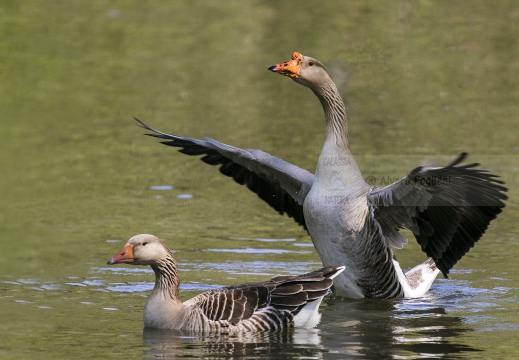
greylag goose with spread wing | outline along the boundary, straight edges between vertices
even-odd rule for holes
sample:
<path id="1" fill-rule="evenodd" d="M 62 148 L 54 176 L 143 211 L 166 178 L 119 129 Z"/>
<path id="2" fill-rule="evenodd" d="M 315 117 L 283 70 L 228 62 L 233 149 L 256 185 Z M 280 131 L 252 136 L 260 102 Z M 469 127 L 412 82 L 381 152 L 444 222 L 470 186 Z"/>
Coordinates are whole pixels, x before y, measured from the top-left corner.
<path id="1" fill-rule="evenodd" d="M 315 174 L 259 150 L 246 150 L 227 145 L 209 138 L 201 140 L 168 134 L 154 129 L 136 119 L 144 127 L 153 132 L 152 136 L 165 140 L 164 144 L 180 148 L 180 152 L 189 155 L 201 155 L 206 164 L 220 166 L 221 173 L 246 186 L 281 214 L 285 213 L 308 231 L 324 266 L 344 264 L 347 270 L 335 279 L 335 290 L 338 295 L 353 298 L 385 298 L 418 297 L 427 292 L 439 271 L 446 277 L 453 266 L 469 251 L 485 232 L 489 224 L 503 209 L 507 190 L 497 176 L 476 168 L 478 164 L 461 164 L 467 155 L 463 153 L 449 165 L 442 167 L 418 166 L 401 180 L 382 188 L 367 185 L 348 146 L 346 108 L 338 90 L 325 68 L 318 60 L 295 52 L 289 61 L 272 66 L 268 69 L 288 77 L 312 90 L 322 104 L 326 122 L 324 142 Z M 400 248 L 408 241 L 398 230 L 408 228 L 430 258 L 404 274 L 391 248 Z"/>
<path id="2" fill-rule="evenodd" d="M 284 329 L 294 327 L 311 328 L 316 326 L 320 320 L 319 305 L 333 284 L 333 278 L 344 271 L 345 267 L 328 267 L 299 276 L 279 276 L 267 281 L 230 286 L 204 292 L 184 302 L 179 299 L 179 279 L 177 265 L 170 251 L 164 243 L 155 236 L 147 234 L 133 236 L 122 249 L 108 261 L 108 264 L 150 265 L 155 272 L 155 286 L 146 304 L 143 317 L 145 327 L 151 328 L 197 331 L 237 332 L 238 331 L 267 331 Z"/>

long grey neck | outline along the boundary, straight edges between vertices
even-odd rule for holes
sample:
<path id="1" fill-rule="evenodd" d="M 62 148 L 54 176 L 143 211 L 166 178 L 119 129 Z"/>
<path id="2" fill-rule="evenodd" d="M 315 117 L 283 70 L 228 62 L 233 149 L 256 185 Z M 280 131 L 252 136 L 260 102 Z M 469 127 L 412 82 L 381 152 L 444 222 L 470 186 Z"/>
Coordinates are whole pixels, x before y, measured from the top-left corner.
<path id="1" fill-rule="evenodd" d="M 156 275 L 154 291 L 162 294 L 166 297 L 170 297 L 173 301 L 179 301 L 179 286 L 180 280 L 176 263 L 172 256 L 168 256 L 167 258 L 159 260 L 156 264 L 152 265 L 151 266 Z"/>
<path id="2" fill-rule="evenodd" d="M 314 93 L 319 99 L 322 105 L 325 114 L 326 124 L 325 142 L 328 141 L 333 141 L 336 145 L 345 149 L 348 149 L 347 128 L 347 120 L 346 109 L 343 100 L 334 83 L 330 81 L 330 83 L 316 87 L 312 89 Z"/>
<path id="3" fill-rule="evenodd" d="M 348 139 L 347 118 L 345 105 L 334 83 L 330 79 L 330 82 L 313 88 L 312 90 L 319 99 L 322 105 L 325 114 L 326 124 L 325 137 L 323 146 L 316 170 L 316 178 L 321 182 L 328 182 L 324 186 L 328 189 L 333 189 L 340 190 L 341 197 L 347 194 L 356 195 L 362 195 L 366 188 L 365 182 L 354 158 L 349 148 Z"/>

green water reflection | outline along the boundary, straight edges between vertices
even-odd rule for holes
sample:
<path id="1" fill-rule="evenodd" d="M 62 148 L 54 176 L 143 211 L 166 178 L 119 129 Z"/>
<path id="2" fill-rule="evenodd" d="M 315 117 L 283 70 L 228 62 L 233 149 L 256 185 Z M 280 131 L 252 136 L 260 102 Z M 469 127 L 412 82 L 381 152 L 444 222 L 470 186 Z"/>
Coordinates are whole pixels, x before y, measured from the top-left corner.
<path id="1" fill-rule="evenodd" d="M 105 271 L 104 264 L 126 239 L 137 233 L 153 233 L 167 240 L 185 269 L 182 273 L 188 297 L 206 286 L 261 279 L 270 274 L 305 271 L 320 265 L 307 235 L 288 218 L 281 217 L 251 194 L 196 159 L 188 158 L 145 137 L 131 118 L 136 115 L 159 129 L 193 137 L 208 136 L 243 148 L 259 148 L 313 171 L 323 136 L 323 118 L 320 104 L 307 89 L 266 71 L 268 66 L 288 58 L 294 50 L 323 60 L 344 95 L 349 112 L 351 146 L 365 175 L 399 177 L 419 163 L 437 160 L 444 164 L 452 156 L 466 150 L 487 169 L 502 175 L 511 190 L 509 206 L 474 250 L 460 262 L 450 281 L 442 280 L 433 289 L 445 311 L 440 318 L 461 317 L 465 331 L 456 332 L 457 349 L 477 348 L 490 356 L 518 356 L 510 341 L 519 319 L 517 305 L 509 299 L 518 297 L 517 222 L 519 86 L 516 80 L 519 69 L 519 5 L 514 1 L 358 1 L 311 2 L 235 1 L 144 2 L 110 1 L 0 1 L 0 71 L 0 169 L 0 234 L 3 246 L 0 252 L 0 357 L 13 358 L 114 358 L 140 356 L 153 346 L 142 339 L 141 314 L 146 294 L 137 284 L 149 284 L 153 278 L 146 272 L 131 275 Z M 375 319 L 345 311 L 343 305 L 334 305 L 337 311 L 325 310 L 322 339 L 315 356 L 334 357 L 320 348 L 337 349 L 328 339 L 336 326 L 341 349 L 356 346 L 347 335 L 349 321 L 359 325 Z M 482 300 L 480 294 L 454 293 L 462 298 L 451 304 L 443 291 L 463 288 L 488 290 L 490 298 Z M 398 254 L 409 267 L 424 259 L 414 243 Z M 423 349 L 399 348 L 394 340 L 391 354 L 417 354 Z M 130 291 L 115 291 L 114 287 L 130 282 Z M 296 358 L 305 352 L 295 346 L 291 354 Z M 381 312 L 385 318 L 396 316 L 393 309 Z M 173 186 L 165 191 L 151 188 L 164 185 Z M 466 306 L 481 300 L 480 308 Z"/>

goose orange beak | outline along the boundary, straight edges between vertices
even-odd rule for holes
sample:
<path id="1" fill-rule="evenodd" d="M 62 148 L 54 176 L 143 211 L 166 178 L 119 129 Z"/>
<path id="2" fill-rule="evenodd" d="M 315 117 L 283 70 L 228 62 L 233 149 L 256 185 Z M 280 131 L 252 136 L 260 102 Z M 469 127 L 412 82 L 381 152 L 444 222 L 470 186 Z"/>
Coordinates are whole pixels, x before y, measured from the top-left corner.
<path id="1" fill-rule="evenodd" d="M 107 264 L 111 265 L 114 264 L 127 263 L 131 263 L 135 261 L 134 257 L 133 256 L 133 245 L 129 244 L 126 244 L 120 251 L 109 260 L 108 260 Z"/>
<path id="2" fill-rule="evenodd" d="M 302 60 L 302 56 L 299 52 L 294 52 L 290 60 L 279 64 L 273 65 L 267 69 L 280 74 L 287 76 L 291 78 L 298 78 Z"/>

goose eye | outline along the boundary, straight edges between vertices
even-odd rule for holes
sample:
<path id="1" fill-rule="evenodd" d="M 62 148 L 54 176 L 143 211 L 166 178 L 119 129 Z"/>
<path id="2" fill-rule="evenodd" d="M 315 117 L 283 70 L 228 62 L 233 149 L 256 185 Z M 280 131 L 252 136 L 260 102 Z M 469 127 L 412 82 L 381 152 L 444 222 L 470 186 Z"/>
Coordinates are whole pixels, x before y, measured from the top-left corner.
<path id="1" fill-rule="evenodd" d="M 313 66 L 314 64 L 314 62 L 313 61 L 309 61 L 308 64 L 308 66 Z"/>
<path id="2" fill-rule="evenodd" d="M 146 246 L 147 244 L 147 242 L 143 242 L 142 245 L 142 246 Z"/>

